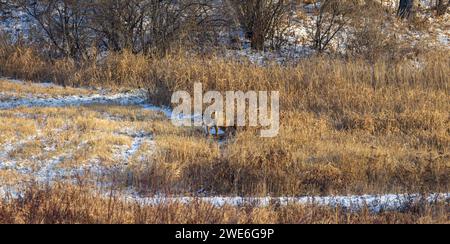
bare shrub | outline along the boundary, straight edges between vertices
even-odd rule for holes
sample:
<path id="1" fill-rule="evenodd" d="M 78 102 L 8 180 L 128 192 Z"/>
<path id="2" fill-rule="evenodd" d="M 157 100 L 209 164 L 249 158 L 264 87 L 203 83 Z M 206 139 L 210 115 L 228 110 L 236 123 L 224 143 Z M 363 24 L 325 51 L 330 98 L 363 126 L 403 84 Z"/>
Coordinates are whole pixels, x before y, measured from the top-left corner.
<path id="1" fill-rule="evenodd" d="M 247 36 L 251 41 L 252 48 L 258 50 L 263 50 L 267 41 L 271 41 L 271 48 L 275 49 L 280 47 L 280 43 L 289 25 L 287 19 L 289 12 L 289 1 L 279 0 L 250 0 L 246 1 L 240 0 L 227 0 L 228 4 L 231 6 L 232 16 L 235 20 L 245 31 Z"/>
<path id="2" fill-rule="evenodd" d="M 2 0 L 1 2 L 0 0 L 0 15 L 3 14 L 5 13 L 3 12 L 5 12 L 7 8 L 7 3 L 8 5 L 7 1 Z"/>
<path id="3" fill-rule="evenodd" d="M 8 16 L 11 12 L 11 8 L 14 7 L 15 3 L 15 1 L 11 0 L 0 0 L 0 19 L 3 16 Z"/>
<path id="4" fill-rule="evenodd" d="M 39 41 L 50 45 L 49 52 L 51 56 L 69 57 L 78 60 L 85 59 L 90 48 L 96 48 L 101 50 L 116 51 L 130 50 L 134 53 L 163 53 L 178 43 L 183 42 L 197 32 L 206 32 L 211 25 L 210 12 L 212 6 L 208 1 L 200 0 L 177 1 L 173 0 L 121 0 L 117 1 L 107 0 L 84 1 L 78 0 L 48 0 L 42 1 L 20 0 L 20 9 L 33 18 L 38 24 Z"/>
<path id="5" fill-rule="evenodd" d="M 100 0 L 95 3 L 97 11 L 93 17 L 92 24 L 103 44 L 108 50 L 119 51 L 126 49 L 130 50 L 134 53 L 142 52 L 147 53 L 153 49 L 164 50 L 168 49 L 173 42 L 178 41 L 181 37 L 183 32 L 187 30 L 187 20 L 185 15 L 189 8 L 195 8 L 193 1 L 152 0 L 146 1 L 139 0 L 127 1 L 120 1 Z"/>
<path id="6" fill-rule="evenodd" d="M 417 0 L 400 0 L 397 15 L 398 16 L 403 19 L 408 19 L 414 15 L 415 7 Z"/>
<path id="7" fill-rule="evenodd" d="M 314 17 L 314 21 L 311 26 L 309 26 L 310 37 L 312 41 L 314 49 L 315 49 L 320 53 L 324 52 L 330 45 L 333 39 L 335 39 L 337 35 L 345 29 L 350 20 L 350 16 L 355 9 L 356 4 L 357 5 L 356 1 L 350 0 L 325 0 L 320 3 L 314 3 L 315 9 Z"/>
<path id="8" fill-rule="evenodd" d="M 444 15 L 447 11 L 447 10 L 450 5 L 450 1 L 444 0 L 436 0 L 436 6 L 437 14 L 440 15 Z"/>
<path id="9" fill-rule="evenodd" d="M 34 19 L 39 25 L 39 32 L 42 36 L 40 41 L 49 44 L 53 50 L 48 50 L 52 56 L 59 56 L 75 58 L 81 58 L 86 50 L 91 41 L 91 34 L 88 27 L 89 21 L 87 17 L 92 10 L 89 2 L 78 0 L 47 0 L 41 1 L 21 0 L 19 1 L 21 9 Z"/>

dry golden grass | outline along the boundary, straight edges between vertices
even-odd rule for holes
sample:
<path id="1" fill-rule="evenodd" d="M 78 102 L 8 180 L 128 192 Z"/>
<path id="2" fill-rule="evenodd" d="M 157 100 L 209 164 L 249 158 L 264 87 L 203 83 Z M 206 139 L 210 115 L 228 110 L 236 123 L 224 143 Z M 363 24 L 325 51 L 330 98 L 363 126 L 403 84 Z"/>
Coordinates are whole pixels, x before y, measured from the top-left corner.
<path id="1" fill-rule="evenodd" d="M 149 160 L 147 169 L 140 169 L 136 171 L 132 168 L 135 176 L 134 183 L 142 190 L 157 192 L 164 191 L 168 193 L 179 193 L 188 195 L 197 190 L 207 188 L 211 181 L 214 175 L 212 171 L 220 158 L 220 152 L 217 143 L 210 141 L 203 137 L 197 137 L 182 135 L 156 135 L 156 151 Z M 214 183 L 219 183 L 218 179 L 214 179 Z"/>
<path id="2" fill-rule="evenodd" d="M 187 166 L 174 166 L 176 175 L 189 175 L 190 170 L 203 173 L 201 181 L 190 178 L 193 186 L 207 186 L 208 190 L 228 194 L 273 194 L 277 195 L 318 194 L 377 193 L 411 191 L 448 191 L 450 170 L 450 147 L 449 58 L 445 56 L 425 57 L 423 69 L 412 67 L 408 63 L 389 66 L 384 63 L 377 64 L 377 85 L 373 87 L 367 64 L 357 61 L 332 61 L 320 59 L 307 60 L 295 67 L 283 67 L 277 66 L 261 67 L 214 59 L 190 61 L 181 57 L 157 61 L 160 80 L 167 89 L 154 97 L 169 97 L 172 91 L 179 89 L 192 89 L 193 82 L 202 82 L 206 88 L 221 90 L 282 90 L 282 126 L 280 135 L 273 139 L 260 139 L 254 131 L 242 132 L 224 147 L 221 157 L 205 163 L 198 163 L 190 169 L 192 160 L 188 154 L 173 161 Z M 180 167 L 186 173 L 179 173 Z M 170 156 L 172 152 L 163 152 Z M 187 139 L 186 146 L 190 146 Z"/>
<path id="3" fill-rule="evenodd" d="M 25 139 L 36 134 L 36 130 L 37 130 L 35 121 L 31 119 L 12 117 L 8 112 L 8 116 L 0 116 L 0 144 L 4 143 L 11 140 L 16 141 Z"/>
<path id="4" fill-rule="evenodd" d="M 2 45 L 0 48 L 0 73 L 2 76 L 15 77 L 19 77 L 26 80 L 38 80 L 41 82 L 44 80 L 51 80 L 51 66 L 44 59 L 38 58 L 40 53 L 32 48 L 25 48 L 16 46 L 12 46 Z"/>
<path id="5" fill-rule="evenodd" d="M 180 176 L 179 184 L 223 194 L 258 195 L 278 195 L 376 193 L 412 191 L 448 191 L 450 170 L 450 149 L 449 54 L 445 53 L 426 55 L 420 59 L 421 67 L 411 62 L 395 63 L 380 62 L 376 64 L 376 83 L 373 82 L 368 64 L 360 60 L 337 60 L 318 58 L 302 61 L 297 66 L 287 67 L 272 65 L 265 67 L 214 58 L 200 58 L 181 56 L 170 56 L 161 60 L 150 60 L 155 79 L 150 82 L 150 92 L 155 99 L 164 104 L 174 90 L 192 90 L 193 82 L 201 82 L 206 90 L 280 90 L 282 94 L 282 127 L 279 137 L 272 139 L 260 139 L 254 130 L 241 132 L 222 147 L 219 154 L 210 149 L 209 160 L 196 150 L 201 144 L 205 149 L 212 146 L 202 144 L 202 137 L 193 144 L 191 138 L 183 138 L 184 143 L 179 143 L 179 137 L 165 136 L 166 132 L 172 134 L 173 129 L 155 131 L 158 144 L 164 145 L 159 149 L 157 161 L 164 165 L 170 162 L 170 167 L 150 171 L 147 178 L 152 179 L 161 174 L 167 181 L 157 182 L 169 186 L 173 175 Z M 192 160 L 192 154 L 187 152 L 192 152 L 199 157 Z"/>
<path id="6" fill-rule="evenodd" d="M 430 53 L 420 57 L 414 62 L 408 61 L 393 63 L 380 60 L 375 66 L 375 83 L 371 74 L 369 64 L 359 59 L 350 60 L 315 57 L 300 62 L 293 66 L 282 66 L 274 64 L 263 67 L 240 61 L 225 60 L 218 57 L 201 57 L 176 54 L 158 59 L 133 55 L 128 52 L 109 56 L 97 63 L 86 63 L 76 66 L 69 60 L 58 60 L 57 65 L 69 68 L 55 68 L 50 72 L 62 73 L 56 81 L 61 84 L 139 87 L 146 86 L 155 103 L 168 105 L 172 92 L 178 90 L 192 90 L 194 82 L 201 82 L 206 90 L 279 90 L 281 94 L 282 115 L 280 136 L 273 139 L 260 139 L 254 130 L 243 131 L 219 148 L 216 142 L 209 140 L 199 131 L 191 128 L 173 128 L 162 116 L 150 117 L 139 111 L 116 108 L 114 120 L 123 118 L 131 123 L 105 120 L 101 111 L 94 113 L 83 113 L 78 117 L 62 115 L 59 120 L 49 121 L 49 126 L 63 125 L 65 120 L 73 121 L 60 135 L 75 140 L 73 145 L 79 145 L 81 140 L 90 141 L 75 154 L 77 162 L 86 160 L 85 151 L 105 161 L 113 161 L 108 144 L 128 146 L 130 141 L 115 135 L 110 139 L 111 132 L 132 125 L 142 130 L 154 134 L 157 145 L 157 153 L 145 156 L 147 163 L 137 163 L 134 182 L 145 189 L 150 188 L 156 191 L 160 188 L 193 189 L 202 188 L 223 194 L 276 195 L 375 193 L 413 191 L 448 191 L 450 170 L 450 112 L 449 94 L 450 54 L 446 51 Z M 23 63 L 17 55 L 3 61 L 10 63 L 5 69 L 14 69 L 13 62 Z M 56 109 L 42 113 L 58 116 L 62 112 Z M 150 169 L 144 170 L 141 165 L 146 165 Z M 96 136 L 105 138 L 97 141 Z M 33 71 L 30 75 L 41 72 Z"/>
<path id="7" fill-rule="evenodd" d="M 60 96 L 85 95 L 93 94 L 93 91 L 85 89 L 70 88 L 70 87 L 65 88 L 57 86 L 44 86 L 26 81 L 25 85 L 20 83 L 0 79 L 0 91 L 4 93 L 4 94 L 8 94 L 17 98 L 34 96 L 32 97 L 46 98 Z"/>
<path id="8" fill-rule="evenodd" d="M 0 182 L 3 187 L 11 187 L 11 189 L 17 189 L 14 187 L 16 187 L 24 182 L 28 182 L 32 179 L 31 178 L 19 173 L 16 171 L 12 169 L 0 169 Z"/>
<path id="9" fill-rule="evenodd" d="M 237 207 L 230 206 L 216 207 L 200 201 L 189 204 L 170 203 L 154 206 L 144 206 L 137 203 L 125 203 L 118 197 L 107 198 L 97 195 L 87 188 L 67 185 L 57 185 L 52 188 L 29 187 L 23 198 L 0 201 L 0 224 L 10 223 L 25 224 L 130 224 L 251 224 L 275 224 L 279 223 L 308 224 L 376 224 L 421 223 L 428 224 L 449 223 L 448 214 L 448 205 L 419 205 L 413 204 L 402 212 L 385 212 L 378 214 L 374 214 L 366 210 L 351 212 L 339 209 L 315 206 L 291 205 L 283 207 L 276 206 L 260 207 L 247 206 Z"/>
<path id="10" fill-rule="evenodd" d="M 123 158 L 123 153 L 131 147 L 136 133 L 143 133 L 149 137 L 154 129 L 151 121 L 157 121 L 163 119 L 160 114 L 149 111 L 145 111 L 138 107 L 94 106 L 86 107 L 48 108 L 18 108 L 10 110 L 0 111 L 0 119 L 2 123 L 0 127 L 0 151 L 4 154 L 0 160 L 6 160 L 1 163 L 14 162 L 0 174 L 0 182 L 18 182 L 21 178 L 24 182 L 30 180 L 30 176 L 25 172 L 37 172 L 42 168 L 47 166 L 56 158 L 60 158 L 57 167 L 61 169 L 74 169 L 86 166 L 106 167 L 106 168 L 118 165 L 125 167 L 126 159 Z M 150 151 L 149 145 L 143 144 L 137 149 L 141 150 L 134 156 L 147 155 Z M 21 173 L 19 169 L 28 169 Z M 138 159 L 136 164 L 140 163 L 142 159 Z"/>

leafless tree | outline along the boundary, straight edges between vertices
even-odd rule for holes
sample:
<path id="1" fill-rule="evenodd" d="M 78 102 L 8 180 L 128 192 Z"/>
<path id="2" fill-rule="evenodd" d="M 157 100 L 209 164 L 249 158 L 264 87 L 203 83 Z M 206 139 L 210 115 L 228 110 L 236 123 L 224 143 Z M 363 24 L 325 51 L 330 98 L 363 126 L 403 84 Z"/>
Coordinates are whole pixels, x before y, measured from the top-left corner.
<path id="1" fill-rule="evenodd" d="M 184 35 L 198 26 L 206 23 L 209 16 L 208 11 L 210 4 L 205 0 L 188 0 L 184 1 L 170 0 L 97 0 L 95 10 L 92 19 L 92 27 L 99 35 L 104 45 L 109 49 L 117 51 L 128 49 L 136 53 L 141 52 L 148 53 L 154 50 L 163 51 L 167 50 L 173 42 L 179 41 Z"/>
<path id="2" fill-rule="evenodd" d="M 163 52 L 169 49 L 174 43 L 187 41 L 188 38 L 195 38 L 196 34 L 200 34 L 205 32 L 212 27 L 215 20 L 213 20 L 211 15 L 213 6 L 210 0 L 186 0 L 182 1 L 174 0 L 151 0 L 151 9 L 147 16 L 147 21 L 143 24 L 141 34 L 141 47 L 145 53 L 149 53 L 153 49 L 159 52 Z"/>
<path id="3" fill-rule="evenodd" d="M 13 4 L 12 0 L 0 0 L 0 17 L 2 16 L 6 17 L 6 14 L 7 16 L 10 12 L 11 7 L 12 8 L 14 4 Z"/>
<path id="4" fill-rule="evenodd" d="M 102 48 L 106 50 L 120 51 L 126 49 L 136 53 L 165 52 L 172 44 L 192 35 L 195 31 L 205 31 L 210 24 L 211 3 L 206 0 L 82 0 L 17 0 L 22 11 L 26 12 L 38 25 L 38 29 L 43 41 L 52 46 L 55 55 L 60 55 L 77 59 L 83 58 L 89 47 Z"/>
<path id="5" fill-rule="evenodd" d="M 315 4 L 316 8 L 315 13 L 315 17 L 311 32 L 310 33 L 312 40 L 314 49 L 321 53 L 325 51 L 329 46 L 332 40 L 346 27 L 350 20 L 350 14 L 355 10 L 356 2 L 352 0 L 324 0 L 319 4 Z"/>
<path id="6" fill-rule="evenodd" d="M 51 44 L 56 50 L 58 54 L 61 54 L 65 57 L 79 58 L 83 56 L 83 51 L 85 51 L 89 42 L 88 40 L 91 36 L 88 29 L 88 14 L 92 10 L 91 6 L 92 2 L 83 0 L 41 0 L 37 1 L 33 0 L 20 0 L 19 7 L 35 20 L 38 24 L 43 35 L 42 40 Z"/>
<path id="7" fill-rule="evenodd" d="M 124 49 L 128 49 L 132 50 L 136 41 L 138 30 L 142 25 L 144 21 L 147 6 L 144 1 L 133 0 L 129 1 L 120 0 L 116 1 L 108 0 L 99 0 L 94 3 L 95 7 L 91 17 L 92 17 L 90 26 L 96 33 L 104 46 L 108 49 L 116 51 Z"/>
<path id="8" fill-rule="evenodd" d="M 0 1 L 0 13 L 4 11 L 6 8 L 7 2 L 5 1 Z"/>
<path id="9" fill-rule="evenodd" d="M 286 21 L 289 13 L 289 1 L 281 0 L 229 0 L 225 3 L 229 5 L 232 12 L 232 16 L 246 32 L 246 36 L 251 40 L 251 45 L 253 49 L 260 50 L 264 49 L 267 40 L 271 40 L 272 48 L 279 46 L 275 43 L 282 37 L 288 26 Z"/>
<path id="10" fill-rule="evenodd" d="M 415 0 L 400 0 L 399 7 L 397 14 L 399 17 L 404 19 L 406 18 L 410 18 L 412 15 L 414 10 L 415 4 Z"/>
<path id="11" fill-rule="evenodd" d="M 437 14 L 440 15 L 444 15 L 447 11 L 447 10 L 450 5 L 450 0 L 436 0 L 436 6 Z"/>

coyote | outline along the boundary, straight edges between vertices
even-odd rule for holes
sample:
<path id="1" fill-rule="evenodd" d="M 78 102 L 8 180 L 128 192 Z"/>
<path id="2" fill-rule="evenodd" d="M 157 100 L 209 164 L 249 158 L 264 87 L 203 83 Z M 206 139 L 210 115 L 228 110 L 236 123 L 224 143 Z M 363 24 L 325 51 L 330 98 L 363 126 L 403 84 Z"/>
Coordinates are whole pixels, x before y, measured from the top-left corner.
<path id="1" fill-rule="evenodd" d="M 231 127 L 225 126 L 220 126 L 214 125 L 216 126 L 206 126 L 206 132 L 209 138 L 210 137 L 214 137 L 217 139 L 223 139 L 231 136 L 236 134 L 237 130 L 237 127 L 235 126 L 229 126 Z"/>
<path id="2" fill-rule="evenodd" d="M 228 126 L 230 124 L 226 119 L 222 117 L 223 118 L 215 119 L 215 124 L 211 126 L 212 125 L 205 125 L 206 129 L 206 134 L 207 132 L 208 137 L 214 137 L 217 139 L 221 139 L 229 137 L 237 133 L 237 127 L 236 125 Z M 224 126 L 218 126 L 220 125 L 218 124 L 222 125 Z"/>

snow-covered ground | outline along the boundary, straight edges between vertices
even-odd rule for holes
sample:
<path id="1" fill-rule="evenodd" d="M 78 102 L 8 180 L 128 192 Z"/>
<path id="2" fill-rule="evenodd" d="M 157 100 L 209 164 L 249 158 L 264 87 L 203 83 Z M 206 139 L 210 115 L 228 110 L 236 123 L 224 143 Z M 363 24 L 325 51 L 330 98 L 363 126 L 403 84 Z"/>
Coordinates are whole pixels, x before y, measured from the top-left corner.
<path id="1" fill-rule="evenodd" d="M 77 148 L 71 150 L 59 152 L 56 147 L 61 146 L 51 143 L 47 144 L 41 153 L 37 154 L 25 159 L 9 156 L 15 150 L 19 150 L 27 145 L 31 145 L 35 143 L 46 143 L 46 138 L 41 128 L 38 128 L 35 134 L 26 138 L 17 141 L 13 138 L 0 145 L 0 171 L 9 172 L 20 175 L 20 181 L 46 184 L 56 182 L 73 182 L 74 178 L 87 174 L 102 175 L 112 171 L 125 169 L 138 151 L 143 146 L 154 148 L 155 143 L 152 134 L 132 127 L 126 128 L 121 128 L 117 135 L 111 135 L 119 137 L 123 136 L 132 140 L 130 146 L 125 145 L 121 146 L 113 146 L 114 158 L 120 164 L 106 167 L 97 158 L 92 158 L 84 162 L 78 162 L 78 165 L 67 167 L 63 165 L 64 160 L 73 157 L 73 150 L 79 150 L 87 145 L 87 141 L 82 142 Z M 21 108 L 53 108 L 76 107 L 91 105 L 116 106 L 126 106 L 141 105 L 143 109 L 147 109 L 151 106 L 146 104 L 147 98 L 145 91 L 141 90 L 135 90 L 123 93 L 114 93 L 104 90 L 95 91 L 97 90 L 88 89 L 81 95 L 69 95 L 71 96 L 58 95 L 58 91 L 64 91 L 64 88 L 56 85 L 46 83 L 40 84 L 30 84 L 20 81 L 1 78 L 1 82 L 7 82 L 24 87 L 34 86 L 48 88 L 59 89 L 53 97 L 40 97 L 40 94 L 28 94 L 24 97 L 16 92 L 6 92 L 0 91 L 0 110 L 6 111 Z M 4 184 L 0 186 L 0 192 L 17 192 L 17 181 L 10 184 Z M 117 118 L 105 112 L 104 116 L 106 121 L 110 120 L 113 121 Z M 91 142 L 101 139 L 101 135 L 90 138 Z M 61 129 L 55 128 L 46 128 L 56 132 Z M 55 155 L 47 157 L 41 154 Z"/>
<path id="2" fill-rule="evenodd" d="M 119 164 L 111 166 L 105 166 L 97 159 L 93 158 L 75 167 L 63 167 L 64 159 L 74 156 L 69 152 L 64 152 L 47 159 L 39 159 L 39 155 L 33 156 L 33 163 L 29 159 L 23 160 L 8 156 L 14 149 L 18 149 L 27 143 L 32 143 L 42 135 L 39 130 L 37 135 L 28 138 L 15 143 L 7 143 L 0 148 L 0 170 L 7 170 L 25 176 L 25 182 L 32 182 L 46 184 L 63 181 L 66 182 L 73 182 L 74 177 L 90 174 L 97 176 L 103 175 L 118 170 L 124 170 L 137 153 L 141 146 L 146 145 L 152 147 L 154 152 L 155 143 L 152 135 L 142 132 L 130 131 L 127 136 L 130 136 L 133 140 L 130 146 L 117 147 L 114 157 L 118 159 Z M 48 145 L 44 150 L 49 153 L 55 153 L 55 145 Z M 5 187 L 0 185 L 0 188 Z"/>
<path id="3" fill-rule="evenodd" d="M 9 98 L 2 100 L 2 94 L 0 91 L 0 109 L 8 109 L 20 107 L 60 107 L 77 106 L 96 105 L 94 104 L 103 105 L 137 105 L 144 104 L 147 100 L 145 91 L 141 90 L 137 90 L 132 92 L 113 94 L 109 95 L 105 94 L 84 95 L 68 96 L 62 96 L 54 98 Z"/>
<path id="4" fill-rule="evenodd" d="M 123 199 L 132 203 L 136 202 L 145 205 L 157 205 L 171 203 L 180 203 L 187 204 L 199 201 L 211 204 L 218 207 L 227 206 L 242 206 L 249 205 L 263 207 L 274 205 L 281 206 L 293 205 L 297 204 L 304 205 L 311 205 L 335 207 L 343 208 L 348 210 L 355 211 L 361 210 L 365 208 L 372 212 L 377 213 L 384 211 L 397 210 L 405 209 L 415 203 L 425 203 L 430 204 L 442 202 L 450 203 L 450 194 L 431 194 L 425 197 L 418 194 L 393 194 L 379 195 L 327 196 L 323 197 L 319 196 L 293 197 L 263 197 L 259 198 L 227 197 L 150 197 L 146 198 L 132 192 L 128 192 L 123 195 Z"/>

